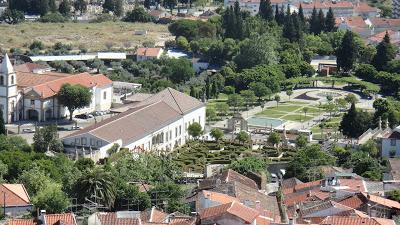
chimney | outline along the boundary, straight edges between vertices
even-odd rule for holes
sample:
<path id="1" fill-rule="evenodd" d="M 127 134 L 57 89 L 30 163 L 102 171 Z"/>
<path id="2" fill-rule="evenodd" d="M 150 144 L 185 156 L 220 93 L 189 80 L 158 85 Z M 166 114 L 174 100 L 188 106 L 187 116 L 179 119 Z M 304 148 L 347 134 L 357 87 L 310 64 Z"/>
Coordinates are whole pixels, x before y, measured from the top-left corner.
<path id="1" fill-rule="evenodd" d="M 288 225 L 295 225 L 296 223 L 296 219 L 294 216 L 293 218 L 289 218 L 289 220 Z"/>
<path id="2" fill-rule="evenodd" d="M 257 210 L 261 209 L 261 204 L 259 200 L 258 200 L 256 201 L 255 202 L 256 208 Z"/>
<path id="3" fill-rule="evenodd" d="M 46 223 L 45 219 L 46 211 L 47 210 L 40 210 L 40 212 L 38 216 L 38 220 L 40 224 L 45 225 Z"/>

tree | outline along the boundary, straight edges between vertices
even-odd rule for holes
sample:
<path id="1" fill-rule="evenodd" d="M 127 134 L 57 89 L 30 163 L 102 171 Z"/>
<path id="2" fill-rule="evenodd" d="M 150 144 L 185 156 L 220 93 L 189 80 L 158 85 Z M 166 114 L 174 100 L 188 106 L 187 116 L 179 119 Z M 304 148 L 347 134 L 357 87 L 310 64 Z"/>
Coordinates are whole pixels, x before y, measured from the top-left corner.
<path id="1" fill-rule="evenodd" d="M 50 12 L 55 13 L 58 11 L 55 0 L 49 0 L 49 8 Z"/>
<path id="2" fill-rule="evenodd" d="M 207 107 L 206 112 L 206 117 L 208 121 L 211 121 L 215 120 L 217 115 L 216 116 L 216 112 L 215 109 L 211 107 Z"/>
<path id="3" fill-rule="evenodd" d="M 89 88 L 83 86 L 78 84 L 79 85 L 64 84 L 61 88 L 59 92 L 58 97 L 59 103 L 67 107 L 70 114 L 70 121 L 72 121 L 73 113 L 76 109 L 79 109 L 85 107 L 89 105 L 91 101 L 92 95 Z"/>
<path id="4" fill-rule="evenodd" d="M 278 145 L 280 143 L 281 139 L 281 138 L 280 134 L 276 133 L 277 132 L 273 132 L 269 134 L 267 141 L 274 146 Z"/>
<path id="5" fill-rule="evenodd" d="M 244 145 L 244 143 L 249 141 L 250 140 L 250 136 L 244 131 L 240 131 L 236 136 L 236 139 L 240 142 L 238 143 L 243 143 Z"/>
<path id="6" fill-rule="evenodd" d="M 117 184 L 117 194 L 115 204 L 115 209 L 120 211 L 121 210 L 125 210 L 127 201 L 129 198 L 129 202 L 134 202 L 135 208 L 138 207 L 138 210 L 142 211 L 151 207 L 151 200 L 149 194 L 145 192 L 140 192 L 138 186 L 124 182 L 124 181 L 120 180 Z"/>
<path id="7" fill-rule="evenodd" d="M 188 49 L 189 45 L 189 44 L 186 38 L 182 36 L 178 36 L 180 37 L 177 37 L 176 41 L 176 45 L 181 49 L 185 51 Z"/>
<path id="8" fill-rule="evenodd" d="M 347 31 L 342 39 L 341 43 L 336 52 L 337 59 L 337 63 L 339 70 L 344 70 L 342 71 L 346 72 L 350 71 L 353 67 L 353 66 L 356 61 L 358 53 L 358 48 L 356 42 L 355 43 L 354 33 L 350 31 Z"/>
<path id="9" fill-rule="evenodd" d="M 273 11 L 270 0 L 261 0 L 259 8 L 259 14 L 261 17 L 262 18 L 267 21 L 272 21 L 274 18 Z"/>
<path id="10" fill-rule="evenodd" d="M 203 132 L 202 128 L 200 124 L 196 122 L 193 123 L 188 126 L 188 131 L 189 135 L 196 139 L 200 136 Z"/>
<path id="11" fill-rule="evenodd" d="M 115 4 L 115 0 L 105 0 L 102 6 L 104 14 L 105 13 L 114 12 Z"/>
<path id="12" fill-rule="evenodd" d="M 34 197 L 32 201 L 36 208 L 46 210 L 47 213 L 62 213 L 66 211 L 66 210 L 70 205 L 69 199 L 67 195 L 61 189 L 61 185 L 56 183 L 50 183 L 52 184 L 48 184 L 45 188 L 38 192 L 36 196 Z"/>
<path id="13" fill-rule="evenodd" d="M 78 201 L 82 203 L 85 202 L 85 199 L 90 199 L 91 201 L 104 206 L 108 208 L 112 208 L 116 197 L 116 187 L 114 182 L 114 178 L 111 173 L 99 167 L 96 167 L 92 170 L 88 171 L 81 176 L 77 181 L 75 188 L 78 199 Z"/>
<path id="14" fill-rule="evenodd" d="M 74 166 L 80 170 L 80 171 L 91 170 L 95 167 L 95 164 L 93 160 L 89 158 L 79 158 L 74 164 L 76 165 Z"/>
<path id="15" fill-rule="evenodd" d="M 87 4 L 85 0 L 75 0 L 74 5 L 74 9 L 80 12 L 80 14 L 82 14 L 86 12 L 87 10 Z"/>
<path id="16" fill-rule="evenodd" d="M 375 81 L 377 77 L 378 73 L 378 72 L 375 68 L 375 67 L 369 64 L 359 64 L 356 69 L 354 74 L 359 78 L 369 81 Z"/>
<path id="17" fill-rule="evenodd" d="M 144 6 L 146 9 L 150 9 L 150 7 L 151 1 L 149 0 L 144 0 Z"/>
<path id="18" fill-rule="evenodd" d="M 11 10 L 8 7 L 0 16 L 0 21 L 3 21 L 9 24 L 17 24 L 24 21 L 25 19 L 24 14 L 22 11 L 14 10 L 15 9 Z"/>
<path id="19" fill-rule="evenodd" d="M 221 129 L 217 128 L 213 128 L 210 133 L 211 137 L 213 137 L 217 143 L 218 141 L 219 143 L 219 141 L 224 135 L 223 131 Z"/>
<path id="20" fill-rule="evenodd" d="M 314 6 L 311 16 L 309 24 L 310 22 L 310 33 L 319 34 L 321 32 L 320 27 L 320 26 L 319 22 L 316 8 Z"/>
<path id="21" fill-rule="evenodd" d="M 40 15 L 42 16 L 46 15 L 49 11 L 49 1 L 47 0 L 40 0 L 40 4 L 39 11 Z"/>
<path id="22" fill-rule="evenodd" d="M 378 150 L 377 144 L 374 140 L 370 139 L 365 143 L 360 146 L 359 150 L 364 152 L 368 153 L 368 155 L 374 158 L 376 158 L 377 157 L 379 153 L 379 148 Z"/>
<path id="23" fill-rule="evenodd" d="M 379 162 L 379 161 L 375 159 L 370 156 L 365 152 L 360 151 L 356 151 L 352 153 L 351 154 L 349 158 L 344 165 L 344 167 L 348 168 L 352 168 L 354 173 L 359 174 L 363 177 L 369 178 L 370 179 L 374 181 L 378 181 L 381 180 L 383 172 L 382 167 Z"/>
<path id="24" fill-rule="evenodd" d="M 161 208 L 166 212 L 168 213 L 179 212 L 186 214 L 190 213 L 190 209 L 187 204 L 183 203 L 182 200 L 185 197 L 186 193 L 183 189 L 181 185 L 175 184 L 171 182 L 163 182 L 165 183 L 160 183 L 154 187 L 151 191 L 150 195 L 152 199 L 163 199 L 164 201 L 159 201 L 160 202 L 155 202 L 156 206 Z M 167 204 L 163 204 L 159 205 L 158 204 L 165 202 L 167 202 Z"/>
<path id="25" fill-rule="evenodd" d="M 223 102 L 217 102 L 215 107 L 219 114 L 224 115 L 224 116 L 228 114 L 227 113 L 229 112 L 229 105 L 227 103 Z"/>
<path id="26" fill-rule="evenodd" d="M 301 134 L 297 136 L 296 141 L 296 146 L 299 148 L 303 148 L 307 146 L 308 140 L 306 136 L 302 134 Z"/>
<path id="27" fill-rule="evenodd" d="M 20 174 L 18 178 L 18 182 L 21 182 L 25 187 L 27 191 L 30 196 L 35 196 L 41 191 L 45 189 L 54 182 L 38 165 L 34 164 L 31 168 L 25 168 L 25 170 Z"/>
<path id="28" fill-rule="evenodd" d="M 227 167 L 245 176 L 251 175 L 253 173 L 261 174 L 261 173 L 265 172 L 268 165 L 264 160 L 258 157 L 247 157 L 242 159 L 234 161 Z"/>
<path id="29" fill-rule="evenodd" d="M 255 96 L 259 98 L 257 99 L 260 101 L 262 97 L 267 96 L 265 95 L 271 94 L 271 90 L 268 88 L 267 88 L 265 84 L 261 82 L 254 82 L 250 83 L 250 88 L 253 92 L 254 91 Z"/>
<path id="30" fill-rule="evenodd" d="M 287 96 L 288 94 L 289 100 L 290 102 L 290 97 L 293 93 L 293 91 L 294 90 L 290 89 L 286 91 Z"/>
<path id="31" fill-rule="evenodd" d="M 3 112 L 0 108 L 0 135 L 3 134 L 3 135 L 7 135 L 6 126 L 5 128 L 5 123 L 3 115 Z"/>
<path id="32" fill-rule="evenodd" d="M 356 104 L 358 102 L 358 98 L 353 94 L 349 94 L 347 95 L 346 95 L 345 99 L 347 103 L 352 104 Z"/>
<path id="33" fill-rule="evenodd" d="M 395 58 L 396 54 L 395 50 L 393 45 L 391 44 L 389 35 L 387 31 L 382 41 L 378 44 L 376 48 L 377 52 L 372 61 L 373 66 L 374 65 L 377 70 L 386 70 L 388 66 L 388 63 Z"/>
<path id="34" fill-rule="evenodd" d="M 239 107 L 243 105 L 243 100 L 242 96 L 241 96 L 238 94 L 232 94 L 228 96 L 227 104 L 231 107 L 234 107 L 235 112 Z"/>
<path id="35" fill-rule="evenodd" d="M 367 130 L 371 125 L 372 117 L 370 113 L 362 111 L 357 111 L 357 110 L 354 103 L 353 103 L 348 111 L 343 117 L 339 128 L 342 132 L 345 135 L 352 138 L 357 138 Z"/>
<path id="36" fill-rule="evenodd" d="M 298 150 L 296 154 L 293 158 L 289 163 L 285 177 L 289 178 L 292 177 L 296 177 L 304 182 L 312 181 L 323 178 L 322 172 L 318 168 L 319 166 L 328 165 L 335 165 L 335 158 L 328 153 L 324 151 L 322 151 L 319 145 L 315 144 Z"/>
<path id="37" fill-rule="evenodd" d="M 62 152 L 63 148 L 62 144 L 58 138 L 57 127 L 54 125 L 50 125 L 52 126 L 47 126 L 36 130 L 32 140 L 34 141 L 33 146 L 34 150 L 38 152 L 44 152 L 49 151 Z"/>
<path id="38" fill-rule="evenodd" d="M 58 11 L 65 17 L 70 17 L 71 11 L 71 5 L 69 0 L 62 0 L 59 5 L 59 7 Z"/>
<path id="39" fill-rule="evenodd" d="M 187 80 L 194 76 L 195 73 L 192 66 L 190 61 L 188 59 L 182 58 L 177 59 L 173 58 L 169 59 L 168 59 L 164 62 L 164 66 L 161 72 L 161 74 L 168 78 L 175 83 L 181 83 Z"/>
<path id="40" fill-rule="evenodd" d="M 278 107 L 280 100 L 281 100 L 279 95 L 275 95 L 274 99 L 276 102 L 277 103 L 277 107 Z"/>
<path id="41" fill-rule="evenodd" d="M 141 7 L 136 7 L 138 8 L 134 8 L 132 11 L 128 12 L 124 18 L 124 21 L 129 22 L 143 22 L 143 23 L 152 21 L 152 17 L 151 16 L 145 9 Z"/>
<path id="42" fill-rule="evenodd" d="M 400 189 L 396 189 L 396 190 L 389 191 L 387 194 L 387 197 L 392 200 L 399 202 L 400 202 Z"/>
<path id="43" fill-rule="evenodd" d="M 254 93 L 254 91 L 250 90 L 242 90 L 240 93 L 246 103 L 246 107 L 248 107 L 248 106 L 253 104 L 253 103 L 256 99 L 256 97 Z"/>
<path id="44" fill-rule="evenodd" d="M 118 17 L 122 17 L 124 13 L 123 0 L 115 0 L 114 11 L 114 15 Z M 138 8 L 140 7 L 135 7 L 135 9 Z"/>
<path id="45" fill-rule="evenodd" d="M 304 112 L 305 116 L 305 121 L 307 117 L 307 111 L 308 113 L 309 109 L 308 107 L 303 107 L 302 110 Z"/>
<path id="46" fill-rule="evenodd" d="M 318 13 L 318 33 L 320 33 L 325 30 L 325 17 L 323 12 L 321 8 Z"/>
<path id="47" fill-rule="evenodd" d="M 328 32 L 333 32 L 335 29 L 335 19 L 333 11 L 331 7 L 330 6 L 326 16 L 325 21 L 325 31 Z"/>

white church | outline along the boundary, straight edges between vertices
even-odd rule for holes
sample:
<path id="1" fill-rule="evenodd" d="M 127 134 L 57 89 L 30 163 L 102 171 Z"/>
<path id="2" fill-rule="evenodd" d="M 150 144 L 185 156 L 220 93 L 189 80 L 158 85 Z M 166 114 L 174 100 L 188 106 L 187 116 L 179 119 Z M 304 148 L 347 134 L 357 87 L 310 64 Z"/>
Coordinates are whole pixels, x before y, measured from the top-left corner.
<path id="1" fill-rule="evenodd" d="M 79 84 L 91 89 L 92 95 L 92 100 L 89 106 L 75 111 L 74 114 L 78 114 L 96 111 L 103 111 L 111 108 L 113 92 L 112 81 L 102 74 L 94 75 L 87 73 L 82 73 L 73 75 L 69 74 L 54 72 L 47 66 L 33 63 L 29 63 L 13 66 L 7 54 L 3 58 L 0 65 L 0 109 L 2 110 L 5 123 L 11 123 L 22 120 L 43 121 L 67 117 L 69 113 L 66 108 L 58 103 L 57 95 L 62 85 L 68 83 L 74 85 Z"/>

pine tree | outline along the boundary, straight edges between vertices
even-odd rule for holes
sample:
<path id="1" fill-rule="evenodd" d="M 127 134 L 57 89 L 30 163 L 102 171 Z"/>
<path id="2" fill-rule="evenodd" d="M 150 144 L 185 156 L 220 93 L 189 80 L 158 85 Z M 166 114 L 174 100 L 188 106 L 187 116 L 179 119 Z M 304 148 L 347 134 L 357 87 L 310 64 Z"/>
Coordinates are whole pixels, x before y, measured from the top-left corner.
<path id="1" fill-rule="evenodd" d="M 277 23 L 279 19 L 278 20 L 279 16 L 279 8 L 277 3 L 275 6 L 275 14 L 274 18 Z"/>
<path id="2" fill-rule="evenodd" d="M 329 32 L 333 32 L 335 29 L 335 19 L 333 11 L 331 7 L 329 7 L 329 9 L 326 15 L 325 22 L 325 31 Z"/>
<path id="3" fill-rule="evenodd" d="M 243 20 L 242 15 L 240 9 L 239 3 L 237 0 L 234 5 L 234 26 L 234 35 L 235 39 L 242 39 L 243 35 Z"/>
<path id="4" fill-rule="evenodd" d="M 5 121 L 4 120 L 3 116 L 3 112 L 0 108 L 0 134 L 2 134 L 6 135 Z"/>
<path id="5" fill-rule="evenodd" d="M 299 11 L 298 9 L 298 14 L 299 18 L 302 23 L 305 23 L 305 18 L 303 10 L 301 3 L 300 2 Z"/>
<path id="6" fill-rule="evenodd" d="M 372 61 L 372 63 L 378 71 L 379 70 L 384 70 L 386 69 L 388 64 L 395 56 L 395 50 L 393 45 L 391 44 L 390 37 L 387 31 L 382 41 L 378 44 L 376 48 L 377 52 Z"/>
<path id="7" fill-rule="evenodd" d="M 39 12 L 41 16 L 43 16 L 47 14 L 49 10 L 49 1 L 47 0 L 40 0 L 40 7 Z"/>
<path id="8" fill-rule="evenodd" d="M 341 43 L 336 52 L 338 69 L 343 71 L 346 72 L 350 71 L 352 69 L 357 58 L 358 52 L 357 44 L 356 44 L 353 32 L 349 31 L 347 31 L 342 39 Z"/>
<path id="9" fill-rule="evenodd" d="M 316 8 L 314 7 L 311 15 L 310 22 L 310 33 L 318 34 L 319 32 L 319 24 L 317 12 Z"/>
<path id="10" fill-rule="evenodd" d="M 284 37 L 290 40 L 291 42 L 294 41 L 295 37 L 295 30 L 294 26 L 293 21 L 290 15 L 287 15 L 285 19 L 285 21 L 283 29 L 283 37 Z"/>
<path id="11" fill-rule="evenodd" d="M 71 9 L 71 5 L 69 1 L 70 0 L 62 0 L 62 1 L 59 6 L 59 11 L 63 16 L 68 17 L 70 16 Z"/>
<path id="12" fill-rule="evenodd" d="M 321 8 L 318 13 L 318 34 L 325 30 L 325 17 L 323 12 Z"/>
<path id="13" fill-rule="evenodd" d="M 52 13 L 58 12 L 57 11 L 57 7 L 55 1 L 56 0 L 49 0 L 49 8 Z"/>
<path id="14" fill-rule="evenodd" d="M 274 17 L 273 15 L 273 11 L 270 0 L 261 0 L 259 8 L 259 14 L 261 17 L 262 18 L 267 21 L 272 21 Z"/>
<path id="15" fill-rule="evenodd" d="M 122 17 L 124 15 L 123 0 L 115 0 L 114 3 L 115 3 L 114 8 L 114 15 L 116 15 L 118 17 Z"/>
<path id="16" fill-rule="evenodd" d="M 285 20 L 284 6 L 282 5 L 278 13 L 276 21 L 279 25 L 283 25 Z"/>
<path id="17" fill-rule="evenodd" d="M 114 12 L 115 3 L 114 0 L 105 0 L 102 6 L 103 8 L 103 12 L 105 13 Z"/>

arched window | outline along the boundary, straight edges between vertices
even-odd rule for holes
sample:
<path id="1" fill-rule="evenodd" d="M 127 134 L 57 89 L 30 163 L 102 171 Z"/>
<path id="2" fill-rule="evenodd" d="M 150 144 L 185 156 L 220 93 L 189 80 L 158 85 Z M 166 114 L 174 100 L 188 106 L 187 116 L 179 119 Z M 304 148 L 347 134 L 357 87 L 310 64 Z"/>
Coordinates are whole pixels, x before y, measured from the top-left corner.
<path id="1" fill-rule="evenodd" d="M 4 76 L 0 76 L 0 85 L 4 85 Z"/>
<path id="2" fill-rule="evenodd" d="M 14 83 L 14 76 L 11 76 L 11 85 L 15 84 Z"/>
<path id="3" fill-rule="evenodd" d="M 103 98 L 104 100 L 107 99 L 107 92 L 105 90 L 103 93 Z"/>

